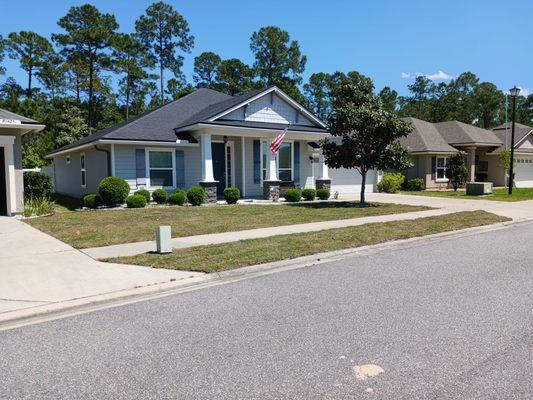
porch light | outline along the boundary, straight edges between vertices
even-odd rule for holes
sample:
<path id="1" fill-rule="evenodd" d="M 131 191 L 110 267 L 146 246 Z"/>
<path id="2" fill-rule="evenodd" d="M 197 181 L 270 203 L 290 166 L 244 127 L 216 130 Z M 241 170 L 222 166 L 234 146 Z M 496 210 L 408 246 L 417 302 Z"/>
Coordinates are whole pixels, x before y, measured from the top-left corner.
<path id="1" fill-rule="evenodd" d="M 226 145 L 228 141 L 228 136 L 224 135 L 226 136 L 223 136 L 223 141 Z"/>
<path id="2" fill-rule="evenodd" d="M 513 97 L 517 97 L 519 94 L 521 89 L 515 86 L 513 88 L 509 89 L 510 95 Z"/>

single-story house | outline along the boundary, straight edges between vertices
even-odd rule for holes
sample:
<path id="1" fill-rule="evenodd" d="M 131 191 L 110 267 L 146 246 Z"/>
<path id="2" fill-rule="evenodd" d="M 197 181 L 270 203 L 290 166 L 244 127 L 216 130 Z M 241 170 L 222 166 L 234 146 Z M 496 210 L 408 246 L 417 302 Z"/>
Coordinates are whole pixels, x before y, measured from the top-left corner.
<path id="1" fill-rule="evenodd" d="M 161 187 L 169 191 L 178 188 L 186 188 L 199 184 L 205 187 L 208 200 L 215 201 L 227 186 L 238 186 L 243 197 L 259 197 L 270 198 L 286 187 L 330 187 L 332 192 L 338 191 L 343 194 L 356 193 L 360 190 L 361 178 L 355 171 L 339 170 L 328 171 L 318 143 L 329 134 L 324 123 L 276 86 L 232 96 L 209 89 L 199 89 L 190 94 L 112 127 L 92 134 L 47 155 L 53 160 L 55 190 L 59 193 L 77 197 L 96 192 L 100 180 L 110 175 L 124 178 L 129 184 L 132 192 L 142 187 L 151 191 Z M 270 142 L 285 129 L 286 135 L 277 156 L 272 155 L 269 149 Z M 378 175 L 374 172 L 368 179 L 368 190 L 372 192 Z"/>
<path id="2" fill-rule="evenodd" d="M 505 186 L 507 172 L 499 166 L 498 157 L 498 152 L 510 144 L 510 124 L 501 126 L 491 130 L 484 129 L 471 125 L 456 121 L 433 123 L 414 118 L 405 118 L 412 124 L 413 129 L 408 136 L 400 140 L 410 151 L 413 158 L 414 166 L 407 171 L 406 178 L 423 178 L 427 188 L 444 188 L 450 186 L 447 174 L 447 161 L 449 156 L 460 151 L 467 153 L 466 161 L 468 173 L 467 181 L 484 181 L 493 182 L 495 186 Z M 533 140 L 531 136 L 533 129 L 524 125 L 516 124 L 515 135 L 515 156 L 517 163 L 515 170 L 515 186 L 520 187 L 533 186 Z"/>
<path id="3" fill-rule="evenodd" d="M 33 120 L 6 110 L 0 109 L 0 215 L 6 215 L 10 216 L 22 213 L 24 208 L 23 176 L 22 163 L 22 135 L 31 131 L 41 131 L 45 126 Z"/>

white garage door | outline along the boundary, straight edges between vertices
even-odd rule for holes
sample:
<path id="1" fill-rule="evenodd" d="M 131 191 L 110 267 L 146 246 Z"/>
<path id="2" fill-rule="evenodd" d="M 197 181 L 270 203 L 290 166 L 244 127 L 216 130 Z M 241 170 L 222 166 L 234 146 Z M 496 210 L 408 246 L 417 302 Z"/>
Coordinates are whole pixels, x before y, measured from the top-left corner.
<path id="1" fill-rule="evenodd" d="M 515 187 L 533 187 L 533 157 L 516 156 L 516 163 L 514 168 L 515 176 Z"/>
<path id="2" fill-rule="evenodd" d="M 361 189 L 361 175 L 356 170 L 338 169 L 333 169 L 329 168 L 329 174 L 331 181 L 331 192 L 334 193 L 337 191 L 343 195 L 359 194 Z M 368 194 L 374 191 L 374 185 L 376 182 L 376 171 L 371 171 L 367 173 L 365 190 Z"/>

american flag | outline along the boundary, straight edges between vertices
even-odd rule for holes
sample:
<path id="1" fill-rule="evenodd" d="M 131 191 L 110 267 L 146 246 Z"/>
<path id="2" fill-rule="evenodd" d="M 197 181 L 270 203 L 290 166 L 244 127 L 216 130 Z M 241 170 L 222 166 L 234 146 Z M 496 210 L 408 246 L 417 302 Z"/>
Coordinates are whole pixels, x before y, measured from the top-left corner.
<path id="1" fill-rule="evenodd" d="M 273 155 L 276 155 L 278 152 L 280 148 L 282 142 L 287 132 L 288 128 L 285 128 L 282 133 L 281 133 L 271 142 L 269 147 Z"/>

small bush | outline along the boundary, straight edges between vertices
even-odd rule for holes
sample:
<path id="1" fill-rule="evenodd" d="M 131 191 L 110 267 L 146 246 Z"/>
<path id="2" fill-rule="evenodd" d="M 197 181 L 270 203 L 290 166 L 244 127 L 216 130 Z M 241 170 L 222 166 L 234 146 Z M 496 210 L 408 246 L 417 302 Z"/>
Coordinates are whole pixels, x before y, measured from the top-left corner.
<path id="1" fill-rule="evenodd" d="M 98 191 L 102 199 L 103 203 L 107 206 L 114 206 L 123 204 L 128 196 L 130 189 L 129 185 L 123 178 L 112 176 L 108 176 L 103 179 L 98 186 Z"/>
<path id="2" fill-rule="evenodd" d="M 192 186 L 187 192 L 187 198 L 189 203 L 194 206 L 199 206 L 204 203 L 205 199 L 205 191 L 203 187 L 199 186 Z"/>
<path id="3" fill-rule="evenodd" d="M 307 188 L 309 189 L 304 189 L 302 192 L 302 197 L 307 201 L 313 201 L 316 197 L 316 190 L 311 188 Z"/>
<path id="4" fill-rule="evenodd" d="M 316 193 L 317 197 L 321 200 L 328 200 L 330 197 L 330 191 L 327 189 L 318 189 Z"/>
<path id="5" fill-rule="evenodd" d="M 44 197 L 30 197 L 25 199 L 24 206 L 24 210 L 23 212 L 25 217 L 45 215 L 52 214 L 55 209 L 55 203 L 48 198 Z"/>
<path id="6" fill-rule="evenodd" d="M 132 194 L 134 195 L 129 195 L 126 199 L 126 203 L 128 208 L 143 208 L 147 205 L 146 197 L 140 194 Z"/>
<path id="7" fill-rule="evenodd" d="M 394 193 L 399 191 L 405 179 L 405 177 L 400 173 L 385 173 L 381 181 L 378 183 L 377 188 L 379 192 Z"/>
<path id="8" fill-rule="evenodd" d="M 50 198 L 52 193 L 53 187 L 52 181 L 50 176 L 41 172 L 32 171 L 28 171 L 23 173 L 24 189 L 24 196 L 27 198 Z"/>
<path id="9" fill-rule="evenodd" d="M 425 187 L 424 180 L 420 178 L 411 178 L 413 179 L 405 180 L 403 186 L 404 190 L 411 191 L 421 191 L 425 189 Z"/>
<path id="10" fill-rule="evenodd" d="M 185 192 L 181 189 L 177 189 L 175 192 L 168 197 L 168 203 L 181 206 L 185 204 L 187 200 L 187 196 Z"/>
<path id="11" fill-rule="evenodd" d="M 168 193 L 163 189 L 156 189 L 152 194 L 152 199 L 158 204 L 165 204 L 168 198 Z"/>
<path id="12" fill-rule="evenodd" d="M 237 187 L 231 186 L 229 187 L 224 189 L 223 194 L 225 199 L 228 204 L 236 204 L 237 202 L 240 198 L 240 191 Z"/>
<path id="13" fill-rule="evenodd" d="M 300 189 L 296 189 L 292 188 L 286 191 L 284 196 L 286 201 L 289 202 L 297 202 L 301 201 L 302 196 L 302 192 Z"/>
<path id="14" fill-rule="evenodd" d="M 97 194 L 88 194 L 83 197 L 83 206 L 88 208 L 95 209 L 100 206 L 102 205 L 102 201 L 101 197 Z"/>
<path id="15" fill-rule="evenodd" d="M 147 204 L 150 202 L 151 196 L 150 192 L 148 190 L 144 189 L 140 189 L 134 192 L 135 195 L 141 195 L 145 197 L 146 199 Z"/>

